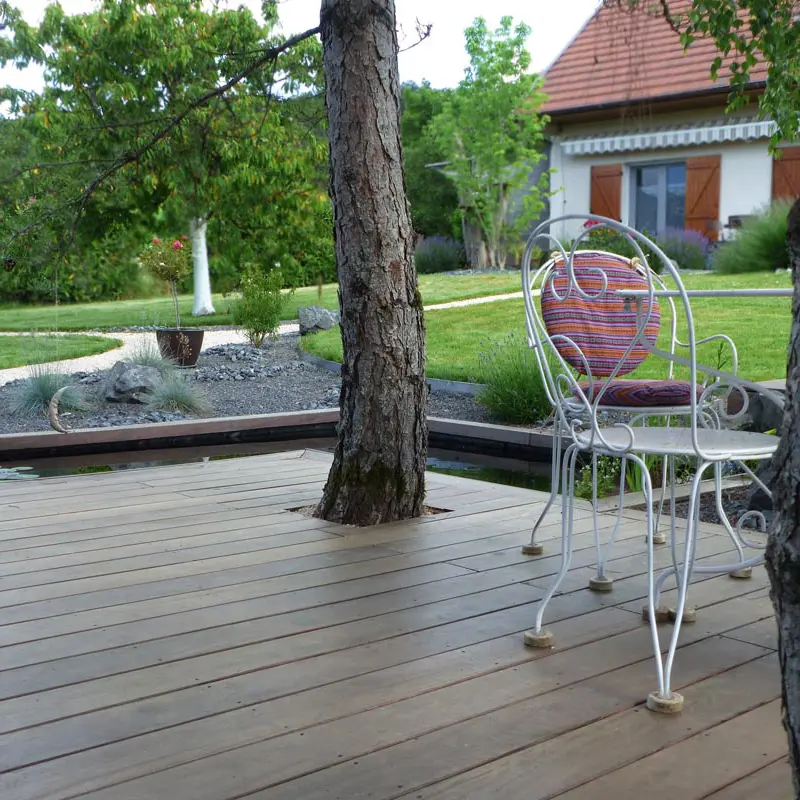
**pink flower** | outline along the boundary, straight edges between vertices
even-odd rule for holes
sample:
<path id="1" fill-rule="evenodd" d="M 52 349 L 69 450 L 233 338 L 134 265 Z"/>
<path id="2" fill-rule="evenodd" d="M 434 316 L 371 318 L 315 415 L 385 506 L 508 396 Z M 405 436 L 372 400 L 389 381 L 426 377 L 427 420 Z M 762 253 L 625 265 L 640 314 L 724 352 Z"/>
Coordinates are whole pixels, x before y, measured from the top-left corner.
<path id="1" fill-rule="evenodd" d="M 584 229 L 588 229 L 597 225 L 601 224 L 598 220 L 591 218 L 584 223 L 583 227 Z"/>
<path id="2" fill-rule="evenodd" d="M 183 245 L 181 241 L 177 240 L 175 240 L 172 245 L 172 249 L 177 251 L 183 248 Z"/>
<path id="3" fill-rule="evenodd" d="M 161 244 L 161 240 L 157 237 L 153 237 L 152 242 L 154 244 Z"/>
<path id="4" fill-rule="evenodd" d="M 184 241 L 188 241 L 188 236 L 184 234 L 184 235 L 181 236 L 181 240 Z"/>

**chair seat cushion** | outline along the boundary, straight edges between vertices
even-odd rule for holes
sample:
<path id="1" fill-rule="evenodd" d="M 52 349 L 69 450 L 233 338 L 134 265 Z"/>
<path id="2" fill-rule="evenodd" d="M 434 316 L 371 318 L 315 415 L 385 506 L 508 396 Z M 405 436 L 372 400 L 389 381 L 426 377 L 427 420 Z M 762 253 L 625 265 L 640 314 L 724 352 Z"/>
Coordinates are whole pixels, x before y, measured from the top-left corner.
<path id="1" fill-rule="evenodd" d="M 602 392 L 599 406 L 628 407 L 665 407 L 688 406 L 691 402 L 691 384 L 687 381 L 678 380 L 626 379 L 616 379 L 609 382 L 597 381 L 593 382 L 585 381 L 579 384 L 580 389 L 591 403 L 596 393 Z M 698 400 L 702 394 L 703 387 L 697 386 L 695 390 Z M 573 392 L 577 397 L 577 389 Z"/>

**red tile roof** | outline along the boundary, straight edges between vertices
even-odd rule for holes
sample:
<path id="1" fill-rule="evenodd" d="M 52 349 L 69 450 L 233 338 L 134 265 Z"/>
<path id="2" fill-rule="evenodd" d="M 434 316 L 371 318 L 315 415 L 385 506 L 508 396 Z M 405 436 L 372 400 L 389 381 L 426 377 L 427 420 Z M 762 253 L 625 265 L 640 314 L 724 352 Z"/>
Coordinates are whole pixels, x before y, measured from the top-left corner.
<path id="1" fill-rule="evenodd" d="M 728 81 L 725 68 L 720 70 L 720 79 L 715 82 L 710 78 L 710 65 L 718 51 L 710 40 L 696 40 L 685 53 L 678 35 L 659 12 L 660 5 L 656 4 L 650 11 L 640 7 L 634 12 L 615 5 L 601 5 L 579 33 L 548 70 L 545 76 L 544 91 L 550 97 L 544 108 L 547 113 L 555 114 L 609 105 L 613 106 L 726 89 Z M 690 6 L 691 0 L 673 0 L 669 4 L 672 13 L 680 13 Z M 760 64 L 750 73 L 754 84 L 766 78 L 766 65 Z"/>

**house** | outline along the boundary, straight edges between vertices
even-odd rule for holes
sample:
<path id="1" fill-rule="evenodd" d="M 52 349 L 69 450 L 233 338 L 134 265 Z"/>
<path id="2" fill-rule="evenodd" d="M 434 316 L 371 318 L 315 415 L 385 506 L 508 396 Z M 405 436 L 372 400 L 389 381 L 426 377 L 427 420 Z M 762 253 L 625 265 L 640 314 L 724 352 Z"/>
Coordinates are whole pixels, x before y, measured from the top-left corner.
<path id="1" fill-rule="evenodd" d="M 685 53 L 679 38 L 656 4 L 633 12 L 616 5 L 600 6 L 544 75 L 544 91 L 549 97 L 543 110 L 551 116 L 549 164 L 552 169 L 550 207 L 552 215 L 592 213 L 617 219 L 638 229 L 661 235 L 668 229 L 689 229 L 701 232 L 711 239 L 727 238 L 740 220 L 777 199 L 800 196 L 800 147 L 783 147 L 781 159 L 774 159 L 767 148 L 775 126 L 770 121 L 758 120 L 756 105 L 767 73 L 763 63 L 752 69 L 751 104 L 735 117 L 724 114 L 728 94 L 727 69 L 723 67 L 717 82 L 710 77 L 710 66 L 717 52 L 711 41 L 695 41 Z M 557 235 L 568 238 L 577 234 L 581 222 L 563 224 Z M 686 11 L 691 0 L 670 0 L 673 12 Z"/>

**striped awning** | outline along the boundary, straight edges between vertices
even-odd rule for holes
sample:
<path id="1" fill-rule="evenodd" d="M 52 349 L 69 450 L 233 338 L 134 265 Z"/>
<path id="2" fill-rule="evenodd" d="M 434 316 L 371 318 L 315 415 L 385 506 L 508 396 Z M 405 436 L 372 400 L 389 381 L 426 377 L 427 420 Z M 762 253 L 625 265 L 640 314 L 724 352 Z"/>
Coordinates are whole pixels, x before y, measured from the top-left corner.
<path id="1" fill-rule="evenodd" d="M 576 156 L 653 150 L 719 143 L 749 141 L 768 139 L 774 134 L 776 127 L 773 121 L 744 120 L 740 121 L 691 127 L 681 126 L 578 138 L 569 137 L 557 139 L 566 155 Z"/>

